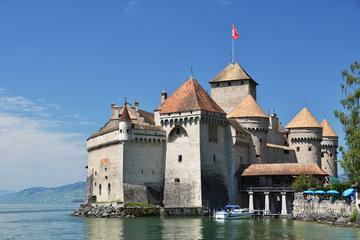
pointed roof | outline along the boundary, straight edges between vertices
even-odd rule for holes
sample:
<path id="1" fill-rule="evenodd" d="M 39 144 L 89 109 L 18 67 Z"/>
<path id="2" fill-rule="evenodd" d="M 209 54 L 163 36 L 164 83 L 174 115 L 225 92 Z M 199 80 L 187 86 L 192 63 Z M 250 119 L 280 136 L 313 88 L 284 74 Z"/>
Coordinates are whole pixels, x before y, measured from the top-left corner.
<path id="1" fill-rule="evenodd" d="M 305 107 L 287 124 L 286 128 L 321 128 L 321 126 L 311 112 Z"/>
<path id="2" fill-rule="evenodd" d="M 230 64 L 226 66 L 224 70 L 222 71 L 211 80 L 209 81 L 210 83 L 227 81 L 240 80 L 252 80 L 254 81 L 238 63 L 230 63 Z"/>
<path id="3" fill-rule="evenodd" d="M 337 135 L 335 131 L 333 129 L 329 123 L 327 119 L 323 119 L 323 122 L 322 120 L 321 125 L 323 129 L 323 136 L 326 137 L 337 137 Z"/>
<path id="4" fill-rule="evenodd" d="M 216 112 L 226 114 L 217 104 L 206 92 L 195 79 L 189 78 L 169 97 L 166 100 L 160 107 L 160 114 L 169 113 L 180 112 L 196 110 L 204 110 L 212 112 Z"/>
<path id="5" fill-rule="evenodd" d="M 127 108 L 127 104 L 125 104 L 124 109 L 121 114 L 120 119 L 120 121 L 128 122 L 132 122 L 131 121 L 130 115 Z"/>
<path id="6" fill-rule="evenodd" d="M 268 118 L 268 117 L 263 111 L 255 100 L 251 95 L 246 96 L 243 101 L 229 113 L 227 114 L 227 118 L 231 118 L 248 117 L 261 117 Z"/>

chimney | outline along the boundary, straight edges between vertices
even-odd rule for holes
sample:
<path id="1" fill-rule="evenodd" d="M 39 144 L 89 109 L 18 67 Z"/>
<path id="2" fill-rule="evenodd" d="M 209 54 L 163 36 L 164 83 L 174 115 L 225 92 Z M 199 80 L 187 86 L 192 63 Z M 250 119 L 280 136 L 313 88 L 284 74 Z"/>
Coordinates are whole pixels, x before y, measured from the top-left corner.
<path id="1" fill-rule="evenodd" d="M 134 106 L 137 113 L 139 110 L 139 101 L 137 100 L 134 101 Z"/>
<path id="2" fill-rule="evenodd" d="M 163 104 L 167 98 L 167 92 L 166 91 L 162 91 L 161 93 L 160 104 Z"/>
<path id="3" fill-rule="evenodd" d="M 112 115 L 112 119 L 116 119 L 119 118 L 120 113 L 119 110 L 119 109 L 115 103 L 112 103 L 111 105 Z"/>
<path id="4" fill-rule="evenodd" d="M 276 133 L 279 129 L 279 120 L 276 114 L 277 113 L 273 113 L 272 115 L 271 113 L 270 122 L 270 126 Z"/>

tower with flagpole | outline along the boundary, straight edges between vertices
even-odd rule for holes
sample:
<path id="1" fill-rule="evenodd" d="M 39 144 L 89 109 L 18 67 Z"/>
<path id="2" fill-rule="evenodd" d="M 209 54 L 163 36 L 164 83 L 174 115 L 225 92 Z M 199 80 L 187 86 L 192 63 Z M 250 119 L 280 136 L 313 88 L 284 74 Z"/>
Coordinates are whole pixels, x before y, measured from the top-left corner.
<path id="1" fill-rule="evenodd" d="M 235 61 L 235 39 L 236 41 L 239 37 L 239 35 L 236 28 L 235 24 L 232 24 L 232 56 L 231 60 L 234 65 Z"/>

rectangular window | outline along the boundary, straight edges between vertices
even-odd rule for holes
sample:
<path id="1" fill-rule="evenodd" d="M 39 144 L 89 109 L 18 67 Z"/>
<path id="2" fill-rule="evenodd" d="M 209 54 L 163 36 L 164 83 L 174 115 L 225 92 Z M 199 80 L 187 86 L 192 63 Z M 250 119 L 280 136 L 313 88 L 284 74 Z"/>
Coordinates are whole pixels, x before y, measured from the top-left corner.
<path id="1" fill-rule="evenodd" d="M 178 162 L 182 162 L 182 155 L 178 155 Z"/>
<path id="2" fill-rule="evenodd" d="M 300 151 L 300 147 L 297 147 L 296 150 L 298 153 Z"/>
<path id="3" fill-rule="evenodd" d="M 310 145 L 308 148 L 308 151 L 311 151 L 312 149 Z"/>
<path id="4" fill-rule="evenodd" d="M 208 126 L 208 132 L 209 142 L 218 142 L 218 129 L 217 125 L 209 123 Z"/>

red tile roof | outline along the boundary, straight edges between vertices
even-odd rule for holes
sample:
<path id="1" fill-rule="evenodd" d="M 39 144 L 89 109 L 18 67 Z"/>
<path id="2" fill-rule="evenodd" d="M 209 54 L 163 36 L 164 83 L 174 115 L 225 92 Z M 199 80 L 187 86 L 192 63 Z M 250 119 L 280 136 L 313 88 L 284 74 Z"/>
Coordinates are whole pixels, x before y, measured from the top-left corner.
<path id="1" fill-rule="evenodd" d="M 244 167 L 239 172 L 241 176 L 265 176 L 288 175 L 313 175 L 324 176 L 329 175 L 323 171 L 318 165 L 314 164 L 309 164 L 287 163 L 277 163 L 275 164 L 252 164 Z"/>
<path id="2" fill-rule="evenodd" d="M 127 122 L 131 122 L 131 120 L 126 104 L 125 105 L 123 112 L 122 112 L 120 117 L 120 121 Z"/>
<path id="3" fill-rule="evenodd" d="M 206 92 L 195 79 L 190 78 L 182 84 L 160 107 L 160 113 L 162 114 L 169 113 L 182 112 L 196 110 L 203 110 L 225 114 L 225 113 L 217 104 Z"/>

